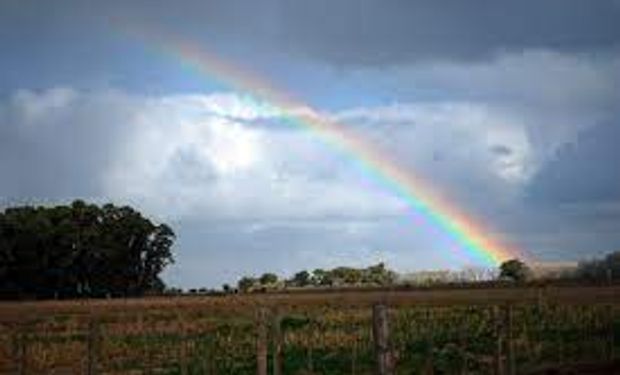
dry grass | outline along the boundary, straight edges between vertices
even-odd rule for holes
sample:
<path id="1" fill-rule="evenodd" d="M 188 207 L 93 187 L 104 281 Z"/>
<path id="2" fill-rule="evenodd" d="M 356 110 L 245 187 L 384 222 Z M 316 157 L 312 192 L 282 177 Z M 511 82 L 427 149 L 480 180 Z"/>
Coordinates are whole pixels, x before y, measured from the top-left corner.
<path id="1" fill-rule="evenodd" d="M 344 291 L 280 294 L 263 294 L 216 297 L 165 297 L 117 300 L 18 302 L 0 303 L 0 373 L 12 373 L 21 364 L 31 373 L 84 373 L 90 357 L 104 373 L 171 373 L 254 373 L 256 309 L 264 308 L 281 317 L 286 368 L 291 372 L 348 373 L 355 367 L 357 373 L 372 372 L 371 305 L 379 302 L 389 304 L 392 344 L 404 373 L 420 366 L 434 366 L 439 370 L 456 366 L 480 373 L 492 371 L 496 359 L 494 351 L 497 346 L 497 306 L 514 305 L 514 319 L 511 342 L 518 354 L 517 361 L 522 368 L 552 362 L 562 363 L 570 359 L 599 360 L 609 356 L 609 333 L 613 334 L 617 316 L 620 291 L 618 287 L 549 287 L 531 288 L 413 291 Z"/>

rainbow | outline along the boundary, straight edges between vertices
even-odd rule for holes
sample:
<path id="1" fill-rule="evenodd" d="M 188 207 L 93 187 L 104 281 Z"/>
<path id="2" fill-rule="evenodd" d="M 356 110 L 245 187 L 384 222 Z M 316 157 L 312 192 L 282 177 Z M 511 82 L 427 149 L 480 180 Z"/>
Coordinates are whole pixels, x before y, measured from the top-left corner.
<path id="1" fill-rule="evenodd" d="M 150 46 L 154 46 L 164 54 L 173 56 L 183 63 L 235 90 L 246 93 L 255 100 L 265 103 L 279 110 L 284 121 L 290 125 L 309 130 L 311 134 L 317 136 L 326 144 L 352 162 L 370 181 L 379 185 L 402 200 L 415 213 L 431 223 L 454 240 L 459 248 L 463 249 L 472 261 L 489 266 L 494 266 L 510 258 L 517 257 L 516 252 L 508 250 L 489 237 L 481 227 L 461 213 L 455 205 L 444 201 L 431 190 L 425 183 L 408 171 L 403 170 L 393 161 L 370 144 L 351 131 L 351 127 L 346 126 L 329 117 L 320 114 L 284 91 L 246 70 L 207 51 L 200 45 L 159 33 L 149 33 L 139 32 L 138 36 Z M 136 35 L 136 29 L 132 28 L 131 35 Z M 300 112 L 300 108 L 311 109 Z"/>

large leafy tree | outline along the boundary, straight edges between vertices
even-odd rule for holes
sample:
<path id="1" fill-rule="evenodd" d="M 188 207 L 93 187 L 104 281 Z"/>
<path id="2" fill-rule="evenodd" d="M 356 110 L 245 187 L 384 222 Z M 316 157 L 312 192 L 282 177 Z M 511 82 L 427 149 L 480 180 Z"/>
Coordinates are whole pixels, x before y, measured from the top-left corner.
<path id="1" fill-rule="evenodd" d="M 504 262 L 500 265 L 500 278 L 517 282 L 524 282 L 531 278 L 532 273 L 529 267 L 522 261 L 518 259 L 511 259 Z"/>
<path id="2" fill-rule="evenodd" d="M 175 236 L 171 228 L 164 224 L 155 224 L 130 207 L 120 207 L 109 204 L 102 207 L 76 200 L 73 204 L 50 207 L 34 207 L 28 206 L 9 208 L 0 213 L 0 296 L 4 298 L 37 297 L 37 298 L 118 295 L 138 295 L 164 287 L 159 275 L 167 265 L 173 262 L 172 247 Z"/>

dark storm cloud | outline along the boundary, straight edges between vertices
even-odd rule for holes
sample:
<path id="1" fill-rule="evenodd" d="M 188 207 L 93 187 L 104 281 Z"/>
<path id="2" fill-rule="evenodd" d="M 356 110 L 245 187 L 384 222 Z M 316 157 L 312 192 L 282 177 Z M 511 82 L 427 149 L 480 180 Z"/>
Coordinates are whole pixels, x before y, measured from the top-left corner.
<path id="1" fill-rule="evenodd" d="M 94 69 L 103 61 L 108 65 L 119 64 L 124 51 L 109 41 L 119 23 L 170 30 L 209 45 L 235 50 L 239 53 L 292 54 L 337 64 L 396 64 L 426 60 L 481 60 L 502 52 L 520 52 L 527 49 L 545 49 L 572 53 L 599 51 L 618 47 L 620 40 L 620 4 L 614 0 L 533 0 L 511 1 L 472 0 L 418 1 L 342 0 L 287 1 L 281 0 L 251 1 L 230 0 L 226 1 L 133 1 L 85 2 L 69 1 L 43 2 L 9 0 L 0 5 L 0 33 L 9 52 L 20 54 L 27 47 L 29 53 L 23 56 L 35 58 L 27 63 L 37 67 L 36 57 L 61 47 L 52 60 L 59 59 L 58 69 L 68 69 L 76 57 L 88 60 Z"/>
<path id="2" fill-rule="evenodd" d="M 577 140 L 562 147 L 552 161 L 543 166 L 531 182 L 527 191 L 527 198 L 533 203 L 546 205 L 556 205 L 560 203 L 577 204 L 587 204 L 620 202 L 620 167 L 618 163 L 618 142 L 620 138 L 620 123 L 600 125 L 588 130 L 580 135 Z"/>
<path id="3" fill-rule="evenodd" d="M 338 64 L 358 64 L 363 65 L 404 63 L 422 60 L 478 60 L 491 57 L 499 52 L 520 52 L 527 49 L 547 49 L 565 52 L 591 52 L 619 46 L 620 37 L 620 4 L 613 0 L 546 0 L 502 1 L 480 0 L 467 1 L 455 0 L 399 0 L 395 1 L 363 0 L 334 1 L 330 0 L 296 1 L 271 0 L 258 2 L 237 1 L 215 2 L 183 2 L 173 7 L 170 2 L 150 2 L 145 6 L 137 6 L 127 12 L 127 16 L 155 24 L 164 24 L 198 38 L 204 38 L 211 43 L 218 43 L 222 39 L 246 45 L 241 47 L 254 48 L 258 45 L 267 46 L 272 50 L 293 52 L 303 56 Z"/>
<path id="4" fill-rule="evenodd" d="M 591 51 L 619 45 L 620 37 L 620 5 L 613 1 L 562 0 L 538 1 L 492 1 L 486 0 L 464 1 L 366 1 L 320 1 L 287 3 L 285 22 L 290 33 L 289 40 L 291 45 L 298 46 L 313 55 L 344 63 L 374 64 L 379 63 L 392 63 L 431 59 L 460 59 L 475 60 L 491 56 L 498 52 L 540 48 L 562 51 Z"/>

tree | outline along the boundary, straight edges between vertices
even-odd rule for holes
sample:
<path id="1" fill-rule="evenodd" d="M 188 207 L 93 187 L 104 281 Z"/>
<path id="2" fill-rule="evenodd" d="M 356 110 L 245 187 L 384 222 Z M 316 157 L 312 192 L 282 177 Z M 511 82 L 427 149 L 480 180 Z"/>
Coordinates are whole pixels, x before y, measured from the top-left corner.
<path id="1" fill-rule="evenodd" d="M 292 280 L 294 284 L 294 285 L 302 287 L 305 286 L 309 285 L 311 282 L 311 276 L 309 272 L 305 270 L 298 272 L 294 275 Z"/>
<path id="2" fill-rule="evenodd" d="M 531 271 L 525 263 L 518 259 L 513 259 L 503 262 L 500 266 L 500 273 L 499 278 L 511 280 L 517 282 L 523 282 L 528 280 L 531 276 Z"/>
<path id="3" fill-rule="evenodd" d="M 319 269 L 315 269 L 312 273 L 312 281 L 314 285 L 326 285 L 330 282 L 328 274 L 325 270 L 318 268 Z"/>
<path id="4" fill-rule="evenodd" d="M 265 273 L 260 277 L 259 281 L 262 286 L 272 285 L 278 282 L 278 277 L 276 274 L 272 273 Z"/>
<path id="5" fill-rule="evenodd" d="M 396 278 L 396 273 L 386 268 L 385 264 L 382 262 L 375 265 L 369 267 L 362 271 L 364 284 L 368 284 L 388 285 L 393 283 Z"/>
<path id="6" fill-rule="evenodd" d="M 329 272 L 333 279 L 336 284 L 357 284 L 361 282 L 363 274 L 361 270 L 355 268 L 349 267 L 338 267 L 333 269 Z"/>
<path id="7" fill-rule="evenodd" d="M 241 278 L 238 282 L 238 288 L 240 292 L 249 292 L 254 287 L 256 283 L 256 279 L 252 277 L 248 277 L 246 276 Z"/>
<path id="8" fill-rule="evenodd" d="M 116 295 L 139 295 L 149 292 L 163 292 L 165 285 L 159 276 L 166 266 L 173 262 L 172 248 L 175 236 L 171 228 L 164 224 L 155 224 L 130 207 L 119 207 L 109 204 L 101 207 L 78 200 L 71 204 L 52 207 L 36 207 L 28 206 L 9 208 L 0 213 L 0 298 L 101 296 Z"/>
<path id="9" fill-rule="evenodd" d="M 576 273 L 577 278 L 593 281 L 604 281 L 611 282 L 620 278 L 620 250 L 606 255 L 603 259 L 599 259 L 586 262 L 581 262 L 578 266 Z"/>

